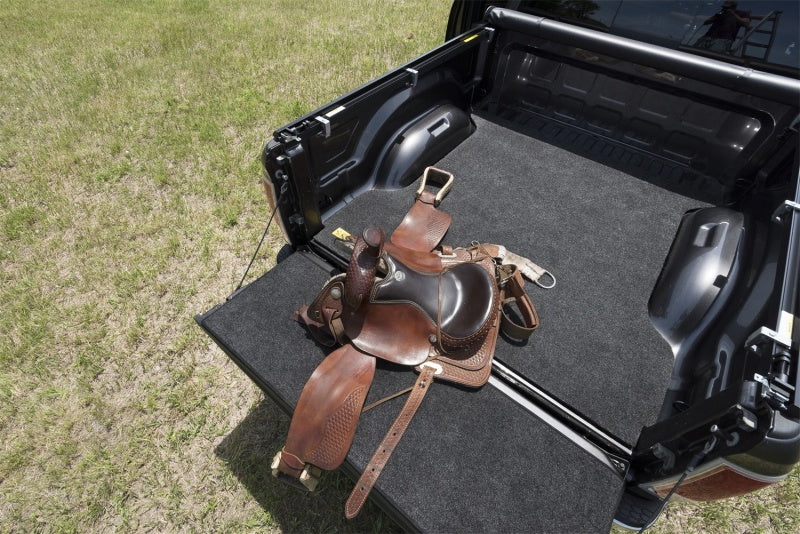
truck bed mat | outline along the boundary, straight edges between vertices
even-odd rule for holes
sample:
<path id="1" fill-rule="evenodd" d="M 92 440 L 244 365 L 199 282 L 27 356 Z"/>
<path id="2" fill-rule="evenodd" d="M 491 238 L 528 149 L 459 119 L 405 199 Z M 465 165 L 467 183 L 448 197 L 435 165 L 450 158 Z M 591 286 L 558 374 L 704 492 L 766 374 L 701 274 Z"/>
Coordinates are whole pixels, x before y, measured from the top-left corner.
<path id="1" fill-rule="evenodd" d="M 453 224 L 442 242 L 454 246 L 467 246 L 474 240 L 500 244 L 550 270 L 558 280 L 555 288 L 546 291 L 529 283 L 526 287 L 541 317 L 541 326 L 523 347 L 499 341 L 496 354 L 503 362 L 630 445 L 634 444 L 642 427 L 655 422 L 671 372 L 673 357 L 670 346 L 651 325 L 647 308 L 649 298 L 684 212 L 708 204 L 530 137 L 513 129 L 475 116 L 477 131 L 436 165 L 455 174 L 455 186 L 439 208 L 453 215 Z M 340 227 L 355 235 L 368 225 L 380 225 L 388 231 L 397 225 L 413 201 L 414 184 L 400 191 L 374 190 L 363 194 L 325 221 L 325 228 L 315 239 L 323 245 L 337 251 L 333 231 Z M 647 169 L 646 161 L 638 166 Z"/>
<path id="2" fill-rule="evenodd" d="M 499 531 L 608 532 L 624 482 L 619 476 L 489 384 L 478 390 L 469 390 L 442 383 L 433 385 L 371 494 L 406 529 L 437 532 Z M 315 255 L 297 251 L 222 305 L 197 318 L 203 328 L 255 382 L 287 412 L 292 412 L 305 381 L 327 353 L 291 317 L 294 310 L 313 299 L 331 272 Z M 402 406 L 402 398 L 387 403 L 363 415 L 344 469 L 352 476 L 359 475 Z M 412 385 L 416 376 L 412 370 L 380 362 L 367 402 Z"/>

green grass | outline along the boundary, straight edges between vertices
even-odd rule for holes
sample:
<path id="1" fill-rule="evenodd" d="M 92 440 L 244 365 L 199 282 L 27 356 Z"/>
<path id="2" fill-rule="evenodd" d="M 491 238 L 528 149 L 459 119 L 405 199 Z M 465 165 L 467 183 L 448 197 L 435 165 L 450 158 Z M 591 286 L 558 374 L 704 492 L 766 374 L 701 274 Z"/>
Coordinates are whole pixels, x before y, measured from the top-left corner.
<path id="1" fill-rule="evenodd" d="M 358 521 L 348 525 L 341 516 L 349 484 L 341 475 L 327 475 L 317 496 L 301 496 L 269 478 L 269 461 L 287 431 L 287 420 L 193 323 L 192 316 L 222 301 L 241 276 L 269 213 L 260 184 L 259 151 L 275 128 L 431 48 L 443 39 L 449 5 L 431 0 L 383 1 L 272 1 L 19 2 L 4 0 L 0 7 L 0 437 L 0 531 L 172 530 L 281 531 L 396 530 L 371 504 Z M 672 506 L 660 524 L 662 530 L 797 530 L 800 526 L 797 504 L 799 483 L 796 473 L 788 482 L 757 497 L 716 504 Z M 256 274 L 270 268 L 283 239 L 274 231 L 257 261 Z"/>

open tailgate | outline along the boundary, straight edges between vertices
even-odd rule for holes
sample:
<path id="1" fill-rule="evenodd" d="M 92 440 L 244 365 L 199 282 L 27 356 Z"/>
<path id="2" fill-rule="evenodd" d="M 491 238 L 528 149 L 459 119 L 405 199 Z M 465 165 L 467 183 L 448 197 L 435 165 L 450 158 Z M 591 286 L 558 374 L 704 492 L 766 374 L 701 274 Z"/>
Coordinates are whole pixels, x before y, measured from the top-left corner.
<path id="1" fill-rule="evenodd" d="M 371 497 L 405 529 L 425 531 L 608 531 L 624 484 L 619 470 L 603 464 L 491 384 L 475 392 L 441 383 L 432 388 L 377 483 Z M 326 353 L 291 316 L 302 305 L 311 301 L 331 273 L 331 268 L 317 256 L 303 251 L 294 253 L 224 303 L 196 319 L 200 325 L 233 360 L 288 414 L 293 410 L 305 382 Z M 343 469 L 353 479 L 359 475 L 399 411 L 402 401 L 389 402 L 363 415 Z M 367 403 L 413 384 L 416 374 L 411 370 L 380 361 Z"/>

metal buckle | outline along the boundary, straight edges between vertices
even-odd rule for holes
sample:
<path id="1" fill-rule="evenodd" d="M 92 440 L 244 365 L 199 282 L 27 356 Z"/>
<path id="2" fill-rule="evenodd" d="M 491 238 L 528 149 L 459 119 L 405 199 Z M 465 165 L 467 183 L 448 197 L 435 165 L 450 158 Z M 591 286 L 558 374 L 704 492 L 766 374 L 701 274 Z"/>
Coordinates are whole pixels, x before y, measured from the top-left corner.
<path id="1" fill-rule="evenodd" d="M 497 284 L 500 289 L 504 288 L 507 283 L 514 275 L 518 270 L 517 266 L 513 264 L 501 265 L 503 264 L 495 264 L 495 273 Z"/>
<path id="2" fill-rule="evenodd" d="M 439 191 L 435 196 L 434 205 L 437 208 L 443 199 L 449 192 L 452 187 L 454 176 L 452 173 L 430 166 L 425 169 L 416 193 L 417 200 L 422 194 L 426 186 L 428 180 L 438 183 L 441 187 Z"/>
<path id="3" fill-rule="evenodd" d="M 274 457 L 272 461 L 271 466 L 272 475 L 273 477 L 277 477 L 279 472 L 279 466 L 282 454 L 281 455 L 281 451 L 279 451 Z"/>

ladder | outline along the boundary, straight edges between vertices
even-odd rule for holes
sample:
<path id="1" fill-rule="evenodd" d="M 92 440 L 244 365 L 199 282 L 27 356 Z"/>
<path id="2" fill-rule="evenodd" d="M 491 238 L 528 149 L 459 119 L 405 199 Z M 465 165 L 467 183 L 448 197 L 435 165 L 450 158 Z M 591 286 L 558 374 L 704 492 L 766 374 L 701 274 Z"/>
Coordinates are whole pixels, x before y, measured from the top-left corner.
<path id="1" fill-rule="evenodd" d="M 730 50 L 731 55 L 762 60 L 766 60 L 771 50 L 774 43 L 780 17 L 782 11 L 778 10 L 774 10 L 763 16 L 751 15 L 751 24 L 756 21 L 759 21 L 750 27 L 739 41 Z"/>

